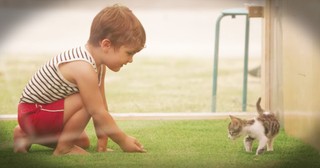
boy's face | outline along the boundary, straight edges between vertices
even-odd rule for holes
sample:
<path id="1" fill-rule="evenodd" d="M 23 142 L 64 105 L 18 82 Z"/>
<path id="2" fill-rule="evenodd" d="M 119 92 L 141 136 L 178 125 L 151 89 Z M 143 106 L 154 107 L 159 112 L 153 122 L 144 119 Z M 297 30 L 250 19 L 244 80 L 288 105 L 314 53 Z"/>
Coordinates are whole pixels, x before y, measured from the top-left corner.
<path id="1" fill-rule="evenodd" d="M 115 72 L 118 72 L 122 67 L 128 63 L 132 63 L 133 61 L 133 56 L 138 52 L 136 49 L 124 46 L 122 46 L 118 49 L 110 48 L 110 58 L 107 65 L 109 69 L 110 69 Z"/>

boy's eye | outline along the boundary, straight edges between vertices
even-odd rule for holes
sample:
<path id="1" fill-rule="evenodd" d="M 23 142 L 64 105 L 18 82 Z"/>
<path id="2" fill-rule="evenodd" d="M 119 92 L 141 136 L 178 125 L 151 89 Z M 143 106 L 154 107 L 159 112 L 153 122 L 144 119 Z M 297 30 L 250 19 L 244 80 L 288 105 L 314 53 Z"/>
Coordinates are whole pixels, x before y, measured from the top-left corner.
<path id="1" fill-rule="evenodd" d="M 134 55 L 136 53 L 134 52 L 127 52 L 128 55 Z"/>

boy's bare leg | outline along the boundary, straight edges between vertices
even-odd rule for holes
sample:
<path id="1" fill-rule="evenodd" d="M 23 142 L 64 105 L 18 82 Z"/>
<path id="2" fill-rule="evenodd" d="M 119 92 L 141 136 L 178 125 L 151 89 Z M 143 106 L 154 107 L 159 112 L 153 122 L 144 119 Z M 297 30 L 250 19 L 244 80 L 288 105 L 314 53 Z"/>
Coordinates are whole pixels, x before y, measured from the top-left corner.
<path id="1" fill-rule="evenodd" d="M 55 155 L 74 154 L 86 154 L 89 152 L 87 152 L 82 148 L 76 145 L 79 138 L 83 133 L 86 126 L 89 121 L 91 116 L 87 113 L 83 106 L 81 98 L 79 94 L 75 94 L 70 96 L 65 99 L 64 114 L 64 127 L 62 132 L 60 136 L 56 147 L 53 154 Z"/>
<path id="2" fill-rule="evenodd" d="M 29 150 L 32 144 L 31 139 L 35 139 L 33 138 L 28 137 L 28 135 L 18 126 L 16 126 L 14 130 L 14 152 L 17 153 L 27 153 Z M 90 146 L 90 142 L 86 132 L 84 132 L 80 135 L 79 139 L 76 140 L 75 145 L 80 147 L 84 149 L 86 149 Z M 40 139 L 34 142 L 35 143 L 46 146 L 51 148 L 55 148 L 56 144 L 51 141 L 55 138 L 40 138 Z"/>
<path id="3" fill-rule="evenodd" d="M 53 137 L 49 137 L 37 138 L 37 141 L 33 140 L 35 141 L 32 143 L 36 143 L 50 148 L 56 148 L 59 137 L 55 136 L 51 136 Z M 75 145 L 84 149 L 85 149 L 89 148 L 90 144 L 90 142 L 89 137 L 88 137 L 86 132 L 84 130 L 79 137 L 75 141 Z"/>
<path id="4" fill-rule="evenodd" d="M 57 146 L 55 149 L 53 154 L 55 155 L 74 154 L 85 154 L 89 153 L 87 152 L 82 148 L 76 145 L 77 143 L 77 139 L 80 135 L 82 131 L 83 130 L 79 130 L 79 127 L 83 127 L 81 126 L 85 123 L 75 122 L 71 122 L 76 119 L 72 119 L 74 118 L 79 118 L 77 117 L 76 116 L 71 119 L 70 120 L 65 126 L 58 141 Z M 80 126 L 75 126 L 75 125 L 79 125 Z M 86 121 L 85 124 L 87 123 Z"/>
<path id="5" fill-rule="evenodd" d="M 84 130 L 79 137 L 75 142 L 75 145 L 80 147 L 84 149 L 86 149 L 90 147 L 90 141 L 88 136 L 86 132 Z"/>
<path id="6" fill-rule="evenodd" d="M 90 146 L 90 141 L 88 136 L 86 132 L 84 130 L 79 137 L 79 138 L 75 140 L 74 144 L 79 147 L 85 149 L 89 148 Z M 52 148 L 56 148 L 57 144 L 58 138 L 57 138 L 54 143 L 53 145 L 48 145 L 44 144 L 44 146 L 50 147 Z"/>
<path id="7" fill-rule="evenodd" d="M 82 148 L 76 145 L 79 137 L 83 131 L 88 122 L 90 118 L 89 116 L 86 116 L 82 114 L 84 110 L 81 110 L 69 119 L 69 120 L 65 125 L 63 130 L 58 141 L 56 149 L 54 151 L 54 155 L 74 154 L 87 154 L 87 152 Z M 82 146 L 86 146 L 84 143 Z M 83 142 L 79 143 L 82 144 L 82 143 Z"/>
<path id="8" fill-rule="evenodd" d="M 14 128 L 14 133 L 13 137 L 14 141 L 14 145 L 13 148 L 15 153 L 27 153 L 29 150 L 31 146 L 30 138 L 28 136 L 20 127 L 19 125 Z"/>

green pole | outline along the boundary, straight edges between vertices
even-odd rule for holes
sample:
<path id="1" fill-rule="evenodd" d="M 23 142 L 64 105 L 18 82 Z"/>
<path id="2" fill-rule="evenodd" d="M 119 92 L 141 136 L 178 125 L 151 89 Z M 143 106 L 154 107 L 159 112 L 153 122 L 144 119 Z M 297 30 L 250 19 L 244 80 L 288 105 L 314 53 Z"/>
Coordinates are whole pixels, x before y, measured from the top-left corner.
<path id="1" fill-rule="evenodd" d="M 216 22 L 215 39 L 214 59 L 213 74 L 212 98 L 212 105 L 211 110 L 212 112 L 216 112 L 216 108 L 217 90 L 218 67 L 219 42 L 220 24 L 221 21 L 224 16 L 230 16 L 233 18 L 238 15 L 245 15 L 246 17 L 245 43 L 244 62 L 244 69 L 243 84 L 242 105 L 242 111 L 246 111 L 247 97 L 247 84 L 248 64 L 248 59 L 249 39 L 249 20 L 248 11 L 245 9 L 227 9 L 222 12 L 222 13 L 218 18 Z"/>
<path id="2" fill-rule="evenodd" d="M 213 70 L 213 80 L 212 97 L 212 105 L 211 110 L 212 112 L 216 112 L 216 104 L 217 86 L 218 68 L 218 62 L 219 46 L 219 42 L 220 24 L 221 20 L 224 16 L 223 14 L 219 16 L 216 22 L 215 37 L 215 45 L 214 56 L 213 65 L 214 63 Z"/>
<path id="3" fill-rule="evenodd" d="M 246 22 L 245 39 L 245 44 L 244 61 L 244 66 L 243 83 L 243 91 L 242 96 L 243 94 L 242 101 L 242 111 L 244 112 L 246 111 L 247 103 L 247 90 L 248 66 L 248 57 L 249 41 L 249 25 L 250 25 L 249 21 L 249 17 L 250 16 L 246 15 Z"/>

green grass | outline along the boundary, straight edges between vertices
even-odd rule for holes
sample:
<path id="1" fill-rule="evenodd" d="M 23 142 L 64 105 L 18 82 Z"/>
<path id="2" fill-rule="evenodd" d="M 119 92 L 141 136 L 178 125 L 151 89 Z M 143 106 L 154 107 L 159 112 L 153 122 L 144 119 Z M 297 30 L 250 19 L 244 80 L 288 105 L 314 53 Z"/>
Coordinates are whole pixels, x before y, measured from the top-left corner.
<path id="1" fill-rule="evenodd" d="M 211 110 L 212 78 L 212 67 L 213 63 L 211 58 L 173 58 L 166 57 L 154 58 L 140 57 L 137 55 L 133 63 L 124 67 L 119 73 L 107 72 L 106 81 L 106 92 L 108 104 L 110 111 L 115 113 L 142 112 L 207 112 Z M 0 114 L 16 114 L 16 106 L 23 89 L 32 75 L 49 57 L 38 56 L 19 58 L 12 56 L 0 59 Z M 221 58 L 219 68 L 217 110 L 222 112 L 231 111 L 241 111 L 243 64 L 242 59 L 233 59 Z M 249 76 L 248 81 L 248 111 L 255 111 L 254 105 L 258 97 L 261 96 L 260 79 Z M 251 59 L 249 62 L 249 69 L 258 66 L 260 63 L 259 59 Z"/>
<path id="2" fill-rule="evenodd" d="M 12 149 L 12 131 L 17 122 L 13 121 L 0 121 L 0 167 L 84 167 L 128 167 L 132 168 L 151 167 L 193 167 L 206 167 L 247 168 L 254 167 L 265 168 L 269 167 L 280 168 L 320 167 L 320 156 L 318 151 L 298 140 L 288 136 L 282 130 L 275 143 L 275 151 L 266 153 L 261 156 L 256 156 L 252 153 L 246 153 L 243 148 L 242 140 L 231 141 L 227 138 L 226 129 L 229 120 L 205 121 L 118 121 L 119 126 L 126 132 L 138 138 L 149 152 L 141 154 L 123 153 L 118 146 L 111 142 L 108 144 L 116 151 L 108 153 L 95 153 L 95 146 L 96 140 L 91 121 L 87 128 L 92 144 L 88 151 L 93 154 L 86 156 L 71 156 L 55 157 L 51 156 L 53 150 L 37 145 L 33 145 L 29 154 L 13 154 Z M 106 79 L 106 91 L 109 108 L 112 113 L 135 112 L 205 112 L 210 111 L 212 86 L 212 60 L 207 58 L 142 58 L 136 57 L 134 63 L 125 67 L 118 73 L 108 72 Z M 22 90 L 34 72 L 49 58 L 45 57 L 27 57 L 23 58 L 5 57 L 0 60 L 0 114 L 15 114 L 18 101 Z M 241 111 L 242 71 L 242 59 L 220 59 L 217 108 L 218 111 Z M 248 83 L 248 111 L 255 111 L 254 105 L 256 100 L 260 95 L 260 79 L 249 76 Z M 248 69 L 256 67 L 260 64 L 258 59 L 250 59 Z"/>
<path id="3" fill-rule="evenodd" d="M 145 147 L 148 153 L 123 153 L 113 142 L 109 142 L 111 148 L 115 150 L 114 152 L 104 153 L 99 153 L 95 152 L 95 145 L 96 140 L 91 122 L 87 128 L 92 143 L 89 149 L 92 155 L 86 156 L 73 156 L 53 157 L 51 149 L 37 145 L 32 146 L 30 153 L 26 154 L 14 154 L 12 151 L 12 130 L 17 123 L 14 121 L 4 121 L 0 122 L 1 133 L 0 134 L 0 164 L 2 168 L 11 167 L 75 167 L 79 168 L 96 167 L 126 167 L 134 168 L 151 167 L 156 168 L 163 167 L 192 168 L 196 167 L 243 168 L 299 168 L 303 167 L 314 168 L 320 166 L 320 155 L 316 150 L 296 139 L 288 136 L 287 136 L 282 129 L 274 144 L 275 151 L 266 153 L 258 157 L 253 153 L 245 153 L 242 143 L 242 139 L 232 141 L 227 138 L 227 129 L 228 120 L 206 120 L 204 121 L 118 121 L 119 126 L 126 132 L 138 138 Z"/>

